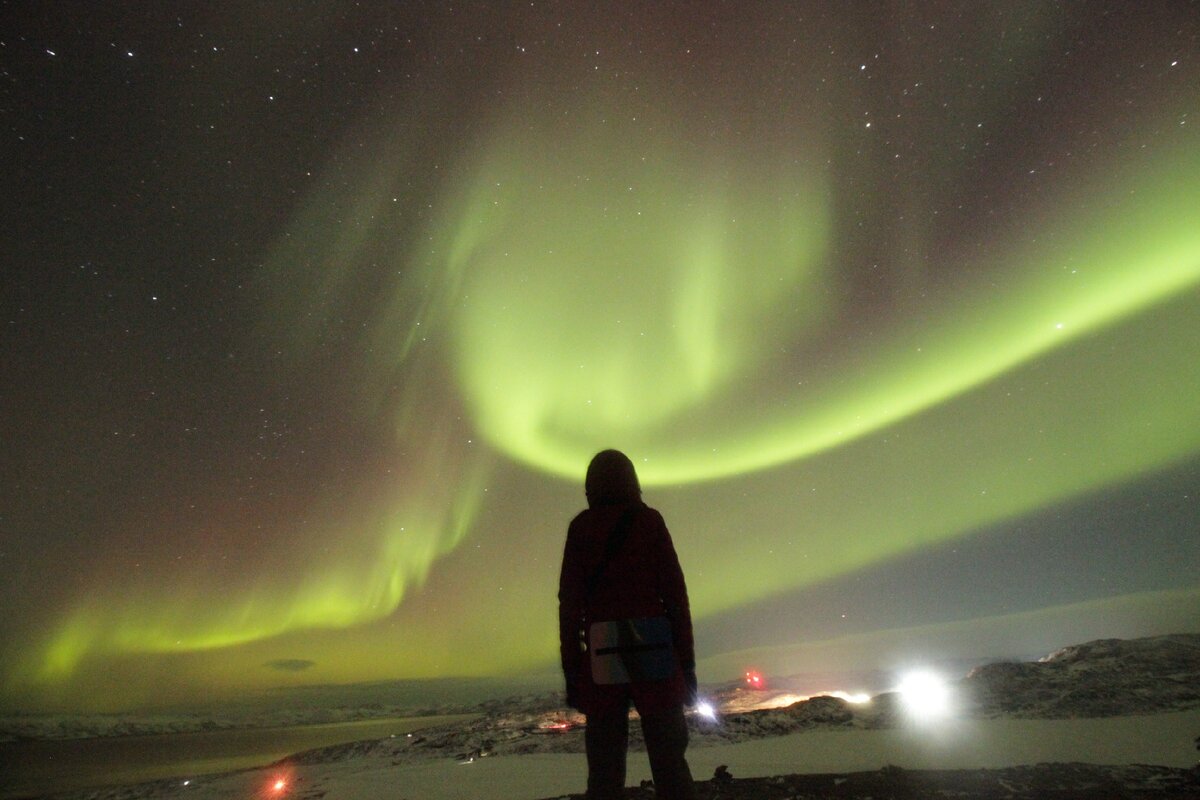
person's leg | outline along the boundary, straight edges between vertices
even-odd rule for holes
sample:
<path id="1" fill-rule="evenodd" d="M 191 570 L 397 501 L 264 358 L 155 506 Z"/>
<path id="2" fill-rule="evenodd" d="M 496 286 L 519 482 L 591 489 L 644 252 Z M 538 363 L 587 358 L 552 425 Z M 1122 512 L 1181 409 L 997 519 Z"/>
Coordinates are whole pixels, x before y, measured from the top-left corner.
<path id="1" fill-rule="evenodd" d="M 588 715 L 585 732 L 585 740 L 588 768 L 587 800 L 618 800 L 623 797 L 626 777 L 626 756 L 628 736 L 628 712 L 627 707 L 600 715 Z"/>
<path id="2" fill-rule="evenodd" d="M 688 730 L 682 707 L 676 707 L 666 711 L 642 716 L 642 728 L 653 777 L 656 795 L 663 800 L 693 800 L 696 796 L 693 780 L 685 756 L 688 739 Z"/>

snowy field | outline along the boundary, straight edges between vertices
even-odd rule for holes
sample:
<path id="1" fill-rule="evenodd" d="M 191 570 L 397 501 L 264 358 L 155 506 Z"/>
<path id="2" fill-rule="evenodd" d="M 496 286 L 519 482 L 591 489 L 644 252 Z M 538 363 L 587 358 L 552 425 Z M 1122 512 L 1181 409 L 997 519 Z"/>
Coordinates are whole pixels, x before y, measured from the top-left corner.
<path id="1" fill-rule="evenodd" d="M 907 769 L 977 769 L 1049 762 L 1080 762 L 1100 764 L 1151 764 L 1188 768 L 1196 763 L 1195 737 L 1200 730 L 1200 710 L 1162 714 L 1094 719 L 1033 720 L 1023 719 L 953 720 L 926 728 L 823 730 L 690 749 L 689 760 L 697 779 L 709 779 L 718 765 L 725 765 L 737 779 L 795 773 L 836 773 L 875 770 L 891 764 Z M 268 797 L 343 800 L 371 800 L 384 797 L 429 800 L 472 798 L 537 799 L 582 792 L 585 781 L 584 757 L 578 753 L 539 753 L 478 758 L 465 764 L 451 758 L 398 764 L 395 755 L 386 749 L 327 762 L 274 767 L 182 781 L 149 783 L 140 787 L 75 795 L 92 798 L 220 800 L 227 798 Z M 649 766 L 644 753 L 630 753 L 629 785 L 649 778 Z"/>

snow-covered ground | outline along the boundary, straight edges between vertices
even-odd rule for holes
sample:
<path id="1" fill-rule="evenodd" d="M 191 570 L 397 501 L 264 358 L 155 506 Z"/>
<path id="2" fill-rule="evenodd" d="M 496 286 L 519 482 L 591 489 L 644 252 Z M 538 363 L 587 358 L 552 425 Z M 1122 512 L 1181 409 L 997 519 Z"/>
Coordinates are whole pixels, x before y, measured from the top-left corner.
<path id="1" fill-rule="evenodd" d="M 1050 762 L 1082 762 L 1102 764 L 1156 764 L 1186 768 L 1197 761 L 1193 740 L 1200 727 L 1200 710 L 1164 714 L 1085 719 L 972 719 L 944 721 L 929 727 L 820 730 L 706 746 L 700 742 L 688 752 L 693 774 L 705 780 L 722 764 L 737 778 L 796 773 L 837 773 L 879 769 L 889 764 L 909 769 L 970 769 Z M 240 797 L 357 800 L 392 797 L 426 800 L 485 798 L 516 800 L 553 797 L 583 791 L 586 771 L 582 754 L 546 752 L 476 758 L 466 763 L 452 757 L 406 762 L 388 747 L 364 752 L 343 750 L 340 757 L 314 763 L 277 766 L 228 775 L 149 784 L 137 788 L 80 794 L 95 800 L 152 800 L 158 798 L 209 800 Z M 629 784 L 634 785 L 651 776 L 644 752 L 630 753 Z"/>
<path id="2" fill-rule="evenodd" d="M 877 770 L 891 764 L 907 769 L 982 769 L 1051 762 L 1079 762 L 1117 765 L 1150 764 L 1184 768 L 1197 764 L 1196 740 L 1200 730 L 1200 635 L 1175 635 L 1128 641 L 1103 640 L 1065 648 L 1037 662 L 990 665 L 950 683 L 914 679 L 904 690 L 881 694 L 864 703 L 831 696 L 797 699 L 782 680 L 772 692 L 734 685 L 707 688 L 719 712 L 715 721 L 693 715 L 690 761 L 697 779 L 707 779 L 720 764 L 739 778 L 801 773 L 838 773 Z M 76 793 L 72 796 L 96 800 L 209 799 L 233 797 L 326 799 L 341 798 L 542 798 L 582 791 L 585 778 L 581 718 L 559 707 L 557 693 L 539 693 L 476 705 L 476 717 L 381 740 L 354 742 L 298 754 L 270 767 L 216 776 L 194 776 L 113 790 Z M 631 728 L 630 784 L 650 777 L 636 723 Z"/>

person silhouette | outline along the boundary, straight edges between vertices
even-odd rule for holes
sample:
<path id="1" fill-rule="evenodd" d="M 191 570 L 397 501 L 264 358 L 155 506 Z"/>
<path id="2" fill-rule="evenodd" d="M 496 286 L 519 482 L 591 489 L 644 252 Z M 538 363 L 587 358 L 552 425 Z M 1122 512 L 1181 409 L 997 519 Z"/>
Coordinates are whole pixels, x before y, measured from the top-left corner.
<path id="1" fill-rule="evenodd" d="M 695 790 L 685 753 L 689 738 L 683 707 L 697 702 L 694 643 L 686 584 L 677 554 L 662 515 L 642 501 L 640 484 L 632 461 L 619 450 L 605 450 L 593 456 L 584 479 L 588 507 L 569 523 L 559 584 L 560 651 L 568 705 L 586 715 L 587 800 L 607 800 L 624 796 L 630 703 L 638 710 L 657 797 L 669 800 L 694 800 Z"/>

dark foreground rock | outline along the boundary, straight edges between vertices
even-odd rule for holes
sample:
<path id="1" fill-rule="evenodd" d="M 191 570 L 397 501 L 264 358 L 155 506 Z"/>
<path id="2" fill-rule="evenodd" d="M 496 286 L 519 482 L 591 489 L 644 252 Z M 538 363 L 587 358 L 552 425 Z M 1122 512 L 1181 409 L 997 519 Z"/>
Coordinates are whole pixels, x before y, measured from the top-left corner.
<path id="1" fill-rule="evenodd" d="M 865 800 L 914 800 L 956 798 L 964 800 L 1129 800 L 1148 798 L 1200 798 L 1200 770 L 1143 765 L 1114 766 L 1068 763 L 992 769 L 931 771 L 888 767 L 878 771 L 831 775 L 788 775 L 765 778 L 728 778 L 728 772 L 697 784 L 698 800 L 807 800 L 811 798 L 837 798 Z M 652 800 L 654 793 L 652 786 L 627 788 L 625 800 Z M 581 793 L 557 800 L 584 800 Z"/>

